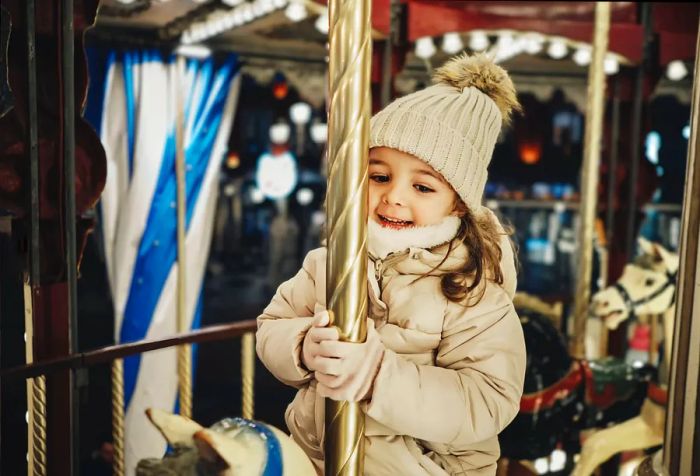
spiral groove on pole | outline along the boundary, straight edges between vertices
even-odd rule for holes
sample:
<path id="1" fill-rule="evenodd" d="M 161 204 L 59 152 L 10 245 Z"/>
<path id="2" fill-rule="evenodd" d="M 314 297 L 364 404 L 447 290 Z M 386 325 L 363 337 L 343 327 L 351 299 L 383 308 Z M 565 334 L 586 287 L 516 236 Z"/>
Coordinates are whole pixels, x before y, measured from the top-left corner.
<path id="1" fill-rule="evenodd" d="M 328 255 L 326 267 L 327 285 L 326 291 L 327 307 L 331 311 L 332 323 L 339 329 L 342 341 L 361 342 L 366 339 L 367 295 L 367 257 L 366 246 L 368 142 L 371 105 L 370 78 L 371 54 L 371 0 L 330 0 L 329 5 L 329 72 L 330 94 L 328 151 L 329 165 L 326 201 L 327 215 L 327 241 Z M 358 404 L 327 399 L 325 407 L 325 475 L 357 475 L 363 473 L 364 416 Z"/>
<path id="2" fill-rule="evenodd" d="M 31 454 L 32 460 L 32 471 L 34 476 L 45 476 L 47 473 L 47 457 L 46 444 L 47 436 L 46 413 L 46 395 L 45 376 L 40 376 L 30 380 L 31 390 L 32 407 L 31 426 L 32 450 Z"/>
<path id="3" fill-rule="evenodd" d="M 46 448 L 47 434 L 46 405 L 46 387 L 44 375 L 26 381 L 26 390 L 28 429 L 27 441 L 28 451 L 28 459 L 27 474 L 34 476 L 45 476 L 47 472 L 47 452 Z M 37 292 L 35 287 L 30 282 L 30 276 L 26 275 L 24 279 L 23 291 L 25 327 L 25 359 L 28 364 L 34 362 L 33 343 L 34 345 L 33 294 Z"/>
<path id="4" fill-rule="evenodd" d="M 607 51 L 610 20 L 610 2 L 597 2 L 595 12 L 595 23 L 592 59 L 589 68 L 586 113 L 585 119 L 584 160 L 582 164 L 579 251 L 578 271 L 574 305 L 574 325 L 572 349 L 572 355 L 578 358 L 585 358 L 585 330 L 591 291 L 590 287 L 592 271 L 593 249 L 597 203 L 597 191 L 604 109 L 605 105 L 604 99 L 605 85 L 604 58 Z"/>
<path id="5" fill-rule="evenodd" d="M 255 348 L 254 333 L 248 332 L 243 335 L 241 339 L 241 367 L 242 389 L 242 417 L 251 420 L 254 418 L 254 386 L 255 364 Z"/>
<path id="6" fill-rule="evenodd" d="M 113 476 L 124 476 L 125 472 L 125 457 L 124 434 L 125 417 L 124 416 L 124 395 L 123 372 L 123 359 L 117 359 L 112 362 L 111 371 L 112 397 L 112 425 L 113 447 L 114 454 L 113 459 Z"/>
<path id="7" fill-rule="evenodd" d="M 178 347 L 178 369 L 179 391 L 179 400 L 180 414 L 188 418 L 191 418 L 192 410 L 192 394 L 191 371 L 191 347 L 188 345 L 183 345 Z"/>

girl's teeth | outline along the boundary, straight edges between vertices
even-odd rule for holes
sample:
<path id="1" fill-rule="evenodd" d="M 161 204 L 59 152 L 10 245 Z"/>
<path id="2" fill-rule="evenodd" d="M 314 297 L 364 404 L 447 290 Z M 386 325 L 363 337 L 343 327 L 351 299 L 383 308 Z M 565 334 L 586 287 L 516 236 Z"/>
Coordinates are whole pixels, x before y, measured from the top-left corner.
<path id="1" fill-rule="evenodd" d="M 402 220 L 396 219 L 391 218 L 382 216 L 382 218 L 386 221 L 393 223 L 400 224 L 406 224 L 410 223 L 410 222 Z"/>

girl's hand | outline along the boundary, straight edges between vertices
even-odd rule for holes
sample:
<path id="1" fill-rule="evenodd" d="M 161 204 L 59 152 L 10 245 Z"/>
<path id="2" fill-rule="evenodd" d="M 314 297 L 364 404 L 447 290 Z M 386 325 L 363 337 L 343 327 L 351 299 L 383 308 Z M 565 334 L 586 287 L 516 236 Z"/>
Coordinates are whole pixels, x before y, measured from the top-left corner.
<path id="1" fill-rule="evenodd" d="M 303 342 L 301 359 L 302 363 L 311 372 L 322 369 L 327 369 L 332 363 L 324 351 L 325 347 L 324 343 L 338 341 L 339 339 L 339 333 L 336 327 L 327 327 L 330 322 L 330 317 L 328 311 L 324 309 L 318 309 L 314 315 L 312 326 L 308 331 Z"/>
<path id="2" fill-rule="evenodd" d="M 316 369 L 315 376 L 318 383 L 317 392 L 322 396 L 339 401 L 360 401 L 371 397 L 374 380 L 377 374 L 384 354 L 384 347 L 371 319 L 367 319 L 367 340 L 363 343 L 356 343 L 335 341 L 324 343 L 324 353 L 325 359 L 320 367 Z"/>

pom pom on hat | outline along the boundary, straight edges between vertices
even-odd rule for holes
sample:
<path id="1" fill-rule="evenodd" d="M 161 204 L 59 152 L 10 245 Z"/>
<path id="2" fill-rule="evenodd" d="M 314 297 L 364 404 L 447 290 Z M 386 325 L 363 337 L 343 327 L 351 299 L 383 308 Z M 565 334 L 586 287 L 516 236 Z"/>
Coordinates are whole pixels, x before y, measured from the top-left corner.
<path id="1" fill-rule="evenodd" d="M 522 108 L 518 101 L 513 83 L 505 70 L 496 64 L 484 54 L 477 54 L 470 57 L 466 52 L 451 59 L 436 71 L 433 77 L 434 82 L 446 84 L 462 91 L 467 88 L 474 87 L 492 99 L 501 113 L 504 124 L 509 124 L 513 111 L 521 112 Z"/>

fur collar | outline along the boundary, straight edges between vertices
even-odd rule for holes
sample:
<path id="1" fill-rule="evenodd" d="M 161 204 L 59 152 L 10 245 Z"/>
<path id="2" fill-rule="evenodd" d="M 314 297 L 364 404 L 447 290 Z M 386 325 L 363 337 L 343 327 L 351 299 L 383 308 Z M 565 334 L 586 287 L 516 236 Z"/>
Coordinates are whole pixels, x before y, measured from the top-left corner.
<path id="1" fill-rule="evenodd" d="M 383 227 L 372 220 L 368 220 L 368 252 L 373 258 L 384 259 L 391 253 L 403 251 L 412 248 L 430 249 L 446 243 L 453 239 L 457 234 L 461 222 L 459 218 L 454 216 L 447 216 L 439 223 L 422 227 L 413 227 L 400 230 L 396 230 Z"/>

